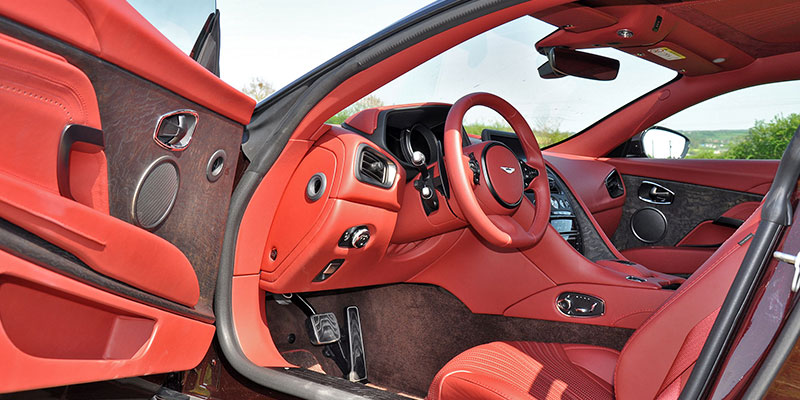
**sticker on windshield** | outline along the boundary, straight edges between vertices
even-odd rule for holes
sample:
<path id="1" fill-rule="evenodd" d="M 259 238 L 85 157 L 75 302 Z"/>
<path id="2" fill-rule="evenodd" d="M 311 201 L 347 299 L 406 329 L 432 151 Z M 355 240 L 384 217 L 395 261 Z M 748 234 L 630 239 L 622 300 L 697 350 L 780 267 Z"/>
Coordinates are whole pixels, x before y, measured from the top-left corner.
<path id="1" fill-rule="evenodd" d="M 669 48 L 665 47 L 660 47 L 658 48 L 648 49 L 648 53 L 649 52 L 665 60 L 670 61 L 680 60 L 686 58 L 685 56 Z"/>

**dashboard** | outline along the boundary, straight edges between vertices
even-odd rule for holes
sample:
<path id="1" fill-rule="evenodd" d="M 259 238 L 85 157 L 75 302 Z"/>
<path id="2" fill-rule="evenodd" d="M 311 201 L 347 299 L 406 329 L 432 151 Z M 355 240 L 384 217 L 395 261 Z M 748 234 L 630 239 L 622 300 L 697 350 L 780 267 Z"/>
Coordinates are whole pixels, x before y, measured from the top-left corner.
<path id="1" fill-rule="evenodd" d="M 363 110 L 340 125 L 324 125 L 314 142 L 292 142 L 283 152 L 302 159 L 295 169 L 278 171 L 284 178 L 270 180 L 284 189 L 264 194 L 263 208 L 273 212 L 258 264 L 260 288 L 275 293 L 301 292 L 418 281 L 436 284 L 457 271 L 425 278 L 420 275 L 438 259 L 451 260 L 460 252 L 475 253 L 477 257 L 490 257 L 479 265 L 490 265 L 498 261 L 497 257 L 511 257 L 517 259 L 511 264 L 524 268 L 517 252 L 499 252 L 478 240 L 462 250 L 453 249 L 478 238 L 468 232 L 472 229 L 451 197 L 443 155 L 444 125 L 451 105 L 431 103 L 427 104 Z M 569 263 L 574 268 L 582 268 L 583 263 L 616 258 L 569 184 L 558 174 L 561 167 L 548 160 L 547 172 L 549 184 L 551 212 L 548 244 L 541 247 L 567 258 L 556 264 Z M 482 139 L 501 141 L 523 158 L 518 138 L 507 132 L 485 131 Z M 462 131 L 464 147 L 480 142 L 480 138 L 471 137 Z M 463 260 L 474 268 L 478 259 L 473 257 Z M 440 269 L 459 268 L 446 260 Z M 525 195 L 533 203 L 539 201 L 532 192 Z M 536 246 L 527 253 L 536 254 Z"/>
<path id="2" fill-rule="evenodd" d="M 594 316 L 590 323 L 635 328 L 651 313 L 640 308 L 653 309 L 670 295 L 663 288 L 673 281 L 657 275 L 636 280 L 627 279 L 641 269 L 623 262 L 588 210 L 599 199 L 614 198 L 606 182 L 614 167 L 600 160 L 544 152 L 551 210 L 547 227 L 537 245 L 523 248 L 499 248 L 486 241 L 467 220 L 456 201 L 450 198 L 443 154 L 444 126 L 450 105 L 424 104 L 367 109 L 359 112 L 340 125 L 322 125 L 311 140 L 290 141 L 277 162 L 254 194 L 243 221 L 249 221 L 239 229 L 249 237 L 240 243 L 258 243 L 237 254 L 243 265 L 235 272 L 258 280 L 259 289 L 271 293 L 304 293 L 403 283 L 427 284 L 440 287 L 458 297 L 472 312 L 562 321 L 571 318 L 552 305 L 563 292 L 590 293 L 615 304 L 604 314 Z M 483 143 L 481 139 L 502 141 L 522 158 L 514 135 L 487 130 L 480 139 L 461 133 L 465 147 Z M 536 212 L 525 200 L 516 212 Z M 533 193 L 525 193 L 530 202 L 541 202 Z M 513 162 L 513 156 L 506 152 L 504 162 Z M 296 164 L 280 163 L 281 159 L 296 160 Z M 637 303 L 625 300 L 636 296 Z"/>
<path id="3" fill-rule="evenodd" d="M 440 162 L 443 155 L 443 138 L 445 121 L 451 106 L 443 104 L 420 107 L 398 108 L 387 111 L 378 117 L 377 128 L 370 138 L 394 156 L 407 171 L 407 181 L 412 179 L 420 173 L 412 161 L 414 151 L 424 154 L 426 166 L 435 166 L 443 180 L 442 194 L 447 196 L 446 171 L 443 171 L 444 164 Z M 550 200 L 551 206 L 550 224 L 574 249 L 583 254 L 582 238 L 579 219 L 573 209 L 579 206 L 563 181 L 553 170 L 548 168 L 548 177 L 551 196 Z M 471 137 L 462 131 L 464 145 L 482 141 L 494 140 L 502 143 L 511 149 L 521 162 L 526 158 L 519 140 L 513 132 L 484 129 L 481 139 Z M 527 191 L 526 196 L 534 205 L 536 201 L 532 191 Z M 360 130 L 346 124 L 342 126 L 357 132 Z"/>

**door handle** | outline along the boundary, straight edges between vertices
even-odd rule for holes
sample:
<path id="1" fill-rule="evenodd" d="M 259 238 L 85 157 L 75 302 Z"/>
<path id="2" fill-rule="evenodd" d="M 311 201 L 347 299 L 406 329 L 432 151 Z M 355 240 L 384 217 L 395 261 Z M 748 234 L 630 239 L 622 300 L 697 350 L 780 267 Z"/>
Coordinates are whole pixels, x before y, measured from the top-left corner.
<path id="1" fill-rule="evenodd" d="M 657 183 L 649 181 L 642 181 L 639 187 L 638 194 L 638 198 L 646 203 L 665 205 L 670 204 L 674 201 L 675 193 L 669 189 Z"/>

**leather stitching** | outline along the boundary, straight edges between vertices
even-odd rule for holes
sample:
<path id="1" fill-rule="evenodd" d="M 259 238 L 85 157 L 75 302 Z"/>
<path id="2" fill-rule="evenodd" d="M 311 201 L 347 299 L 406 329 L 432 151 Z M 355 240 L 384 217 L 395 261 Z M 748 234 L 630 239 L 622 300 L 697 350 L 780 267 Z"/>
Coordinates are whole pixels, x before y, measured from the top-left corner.
<path id="1" fill-rule="evenodd" d="M 72 122 L 73 120 L 72 114 L 70 112 L 62 103 L 48 97 L 47 97 L 15 87 L 2 84 L 0 84 L 0 88 L 12 93 L 29 97 L 36 100 L 55 105 L 63 110 L 67 117 L 68 121 Z"/>

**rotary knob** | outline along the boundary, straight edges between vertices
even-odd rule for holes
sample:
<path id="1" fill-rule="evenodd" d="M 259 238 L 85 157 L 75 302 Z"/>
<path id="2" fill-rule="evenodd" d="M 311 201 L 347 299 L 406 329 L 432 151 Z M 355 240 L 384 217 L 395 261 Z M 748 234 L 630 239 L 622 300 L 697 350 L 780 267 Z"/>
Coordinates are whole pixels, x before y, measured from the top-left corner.
<path id="1" fill-rule="evenodd" d="M 370 234 L 368 228 L 361 227 L 354 231 L 352 235 L 350 243 L 352 248 L 362 248 L 366 245 L 370 238 Z"/>
<path id="2" fill-rule="evenodd" d="M 433 194 L 433 192 L 430 187 L 426 186 L 423 186 L 420 190 L 422 197 L 422 198 L 427 200 L 428 199 L 432 198 Z"/>
<path id="3" fill-rule="evenodd" d="M 417 151 L 413 151 L 411 163 L 415 166 L 418 167 L 422 167 L 425 165 L 426 161 L 425 155 L 421 152 Z"/>

